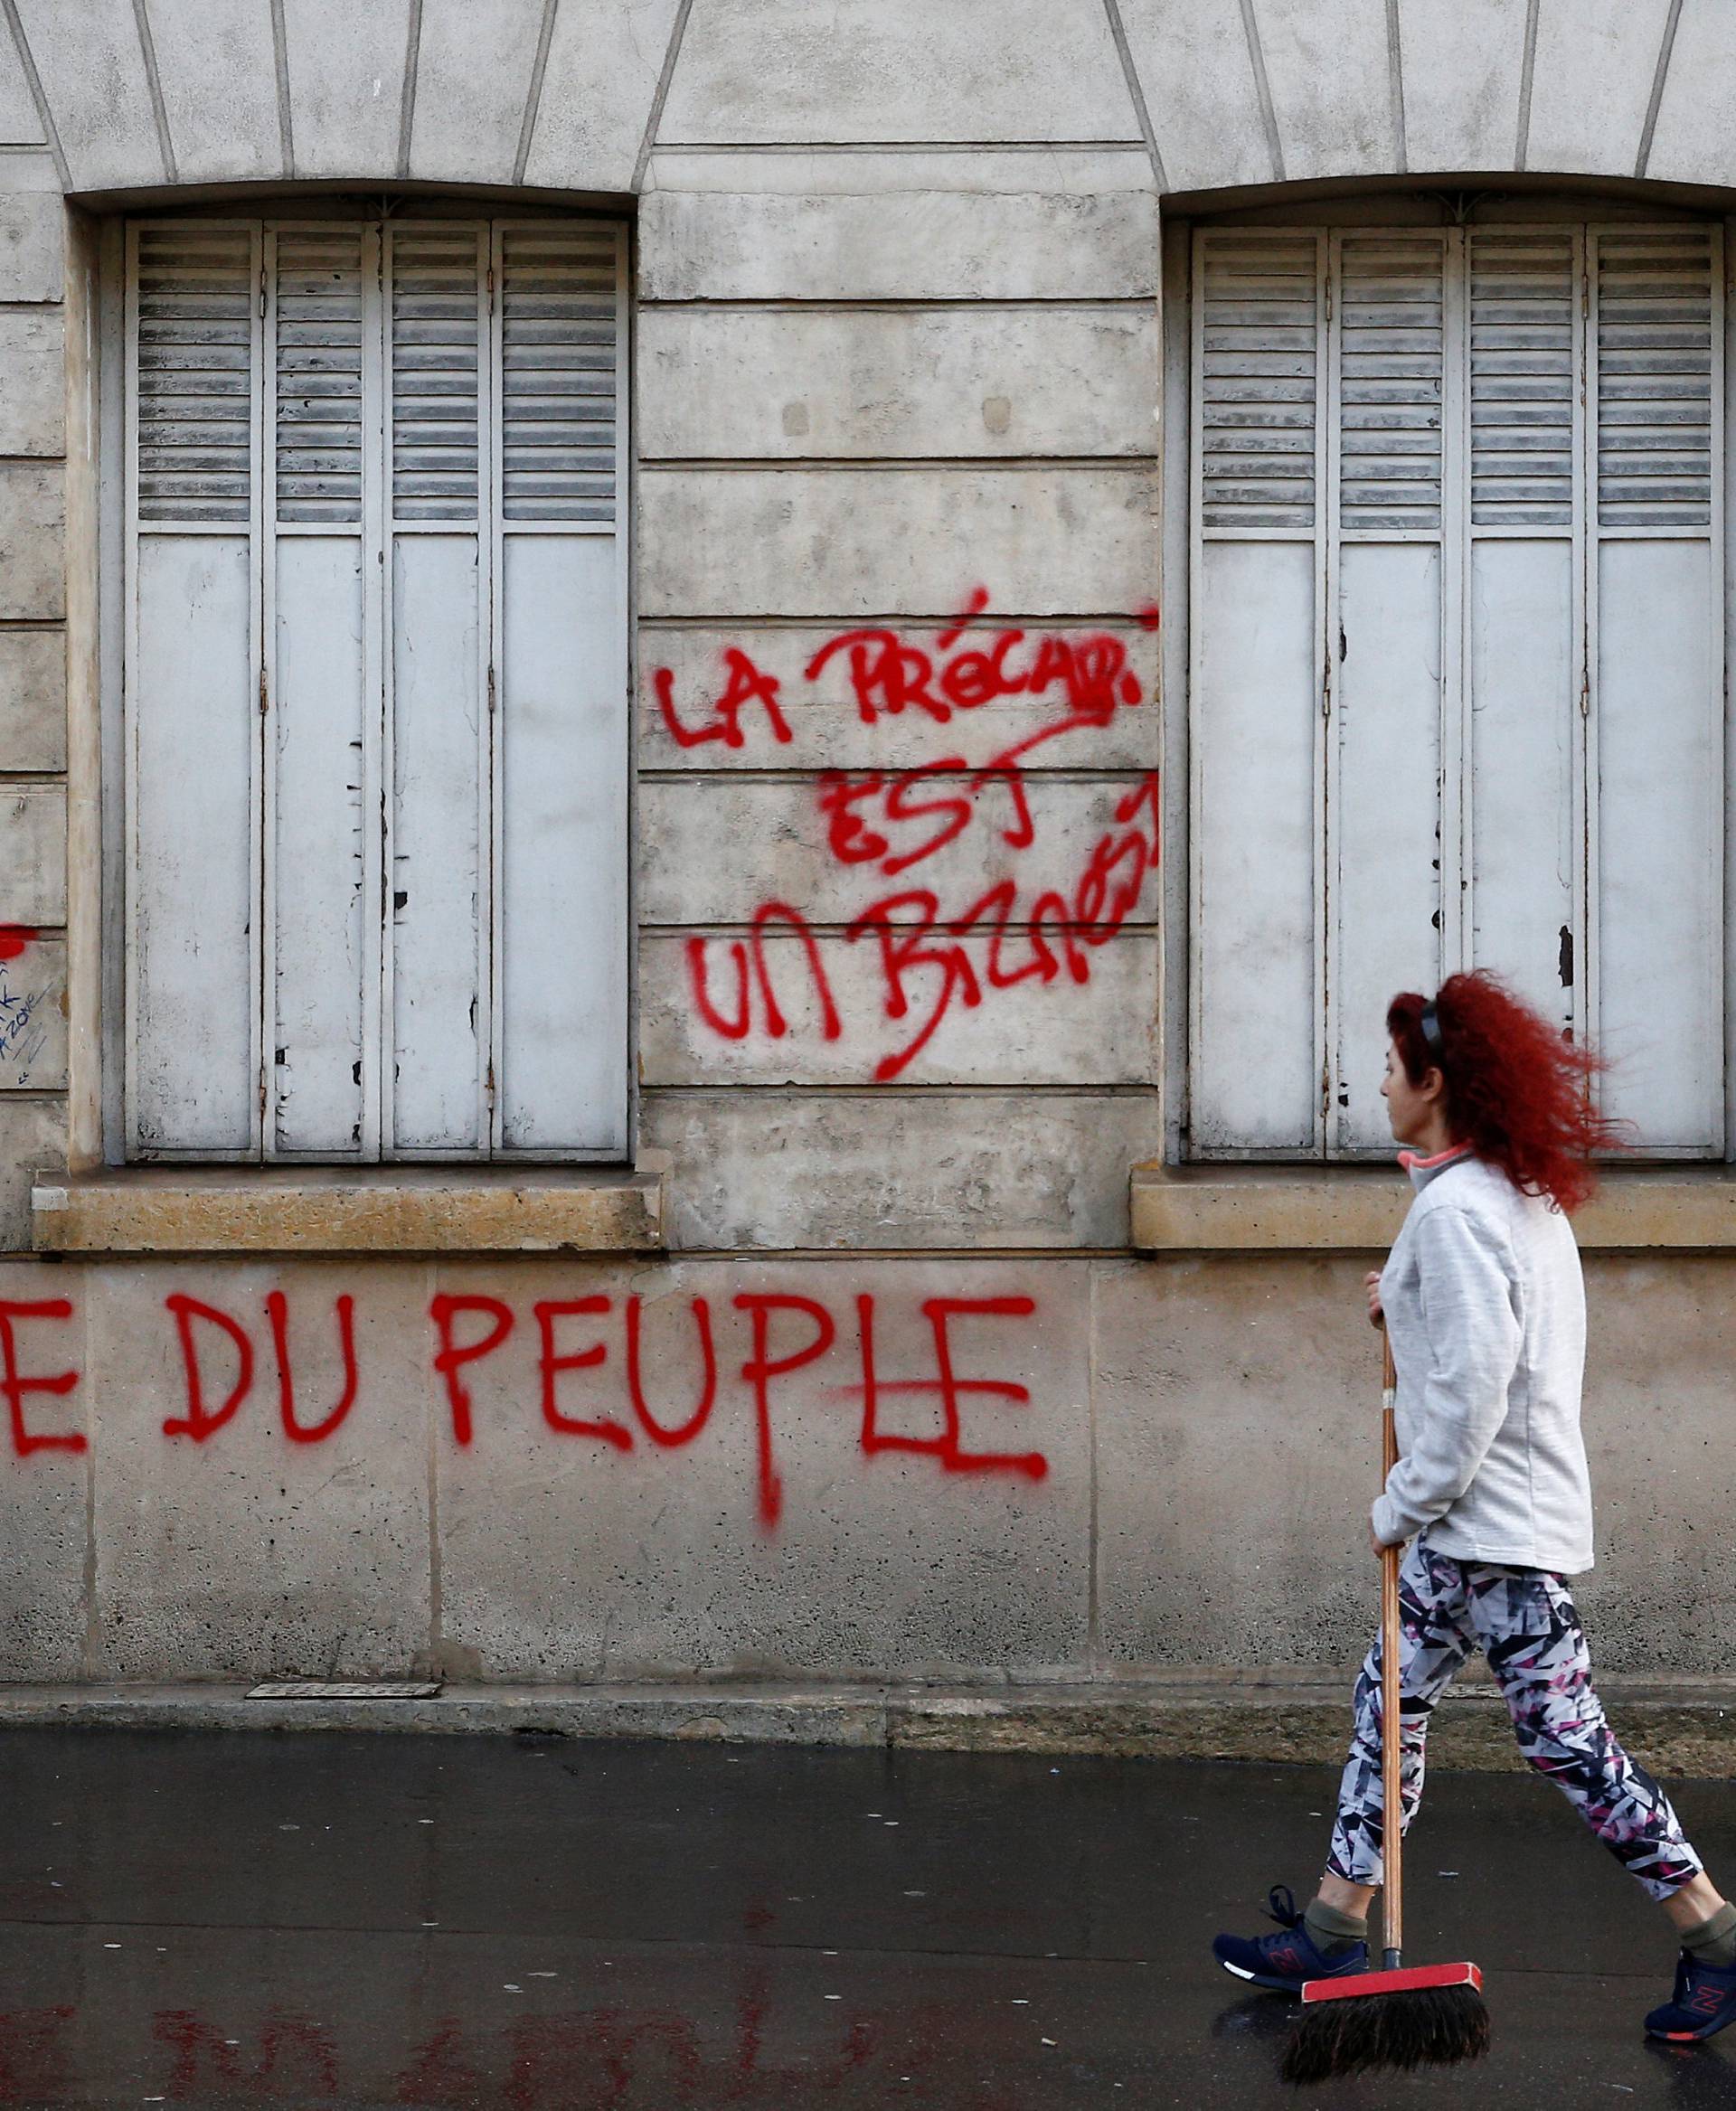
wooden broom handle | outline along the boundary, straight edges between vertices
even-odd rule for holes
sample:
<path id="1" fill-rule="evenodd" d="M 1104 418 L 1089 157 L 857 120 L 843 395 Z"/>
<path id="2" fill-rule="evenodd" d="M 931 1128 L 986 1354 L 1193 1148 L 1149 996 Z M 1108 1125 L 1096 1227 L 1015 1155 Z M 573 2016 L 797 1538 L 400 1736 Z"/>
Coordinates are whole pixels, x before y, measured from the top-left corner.
<path id="1" fill-rule="evenodd" d="M 1401 1875 L 1402 1837 L 1401 1811 L 1401 1753 L 1399 1575 L 1401 1548 L 1389 1544 L 1382 1552 L 1382 1748 L 1383 1797 L 1383 1969 L 1398 1969 L 1403 1946 Z M 1398 1459 L 1395 1412 L 1396 1371 L 1389 1334 L 1382 1324 L 1382 1485 Z"/>

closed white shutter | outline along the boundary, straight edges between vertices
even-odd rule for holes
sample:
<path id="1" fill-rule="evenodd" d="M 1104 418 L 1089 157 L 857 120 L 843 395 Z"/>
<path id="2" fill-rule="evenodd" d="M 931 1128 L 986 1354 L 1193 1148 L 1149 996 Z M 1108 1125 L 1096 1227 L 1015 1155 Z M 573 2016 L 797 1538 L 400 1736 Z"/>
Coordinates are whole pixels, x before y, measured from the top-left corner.
<path id="1" fill-rule="evenodd" d="M 1469 914 L 1464 957 L 1495 969 L 1563 1030 L 1587 1031 L 1583 776 L 1584 474 L 1582 363 L 1584 234 L 1578 229 L 1476 228 L 1469 232 L 1469 443 L 1470 519 L 1466 625 L 1467 841 L 1463 853 Z"/>
<path id="2" fill-rule="evenodd" d="M 135 228 L 129 231 L 127 341 L 128 587 L 125 650 L 127 876 L 126 930 L 127 1084 L 129 1142 L 137 1151 L 228 1156 L 257 1154 L 259 1138 L 260 964 L 258 884 L 262 812 L 260 550 L 260 230 L 250 224 L 205 222 Z"/>
<path id="3" fill-rule="evenodd" d="M 378 1153 L 377 1065 L 363 1059 L 378 1036 L 380 857 L 366 815 L 378 810 L 380 656 L 369 559 L 377 537 L 378 369 L 369 352 L 378 327 L 377 232 L 353 223 L 317 227 L 281 225 L 265 231 L 266 448 L 264 940 L 267 1044 L 264 1155 L 373 1158 Z"/>
<path id="4" fill-rule="evenodd" d="M 1723 1151 L 1722 261 L 1718 231 L 1681 225 L 1203 231 L 1196 237 L 1194 305 L 1193 878 L 1189 1147 L 1199 1155 L 1381 1155 L 1391 1146 L 1379 1089 L 1385 1002 L 1398 987 L 1429 987 L 1458 965 L 1495 967 L 1568 1031 L 1597 1037 L 1614 1062 L 1607 1102 L 1658 1155 L 1711 1155 Z"/>
<path id="5" fill-rule="evenodd" d="M 1326 932 L 1327 1149 L 1335 1155 L 1391 1148 L 1380 1085 L 1385 1006 L 1395 990 L 1439 981 L 1451 900 L 1442 886 L 1442 840 L 1454 829 L 1454 774 L 1443 768 L 1444 601 L 1455 588 L 1459 489 L 1446 470 L 1459 425 L 1458 394 L 1449 389 L 1445 349 L 1459 293 L 1458 233 L 1390 231 L 1335 235 L 1332 246 L 1331 391 L 1335 473 L 1329 481 L 1325 560 L 1327 574 Z"/>
<path id="6" fill-rule="evenodd" d="M 1194 933 L 1190 1118 L 1195 1149 L 1285 1155 L 1318 1147 L 1321 1133 L 1322 993 L 1318 880 L 1324 844 L 1319 701 L 1325 582 L 1319 527 L 1325 476 L 1324 236 L 1276 231 L 1200 236 L 1194 261 L 1194 589 L 1191 605 Z"/>
<path id="7" fill-rule="evenodd" d="M 128 232 L 128 1147 L 137 1154 L 332 1160 L 508 1155 L 613 1157 L 626 1150 L 626 675 L 623 549 L 616 532 L 615 443 L 622 391 L 623 250 L 617 229 L 562 222 L 143 222 Z"/>
<path id="8" fill-rule="evenodd" d="M 1601 229 L 1590 237 L 1590 391 L 1597 438 L 1589 580 L 1596 646 L 1589 683 L 1591 777 L 1596 788 L 1592 884 L 1594 1008 L 1603 1049 L 1614 1062 L 1608 1098 L 1652 1148 L 1692 1154 L 1722 1151 L 1724 1111 L 1723 942 L 1723 269 L 1721 235 L 1700 224 L 1667 229 Z"/>

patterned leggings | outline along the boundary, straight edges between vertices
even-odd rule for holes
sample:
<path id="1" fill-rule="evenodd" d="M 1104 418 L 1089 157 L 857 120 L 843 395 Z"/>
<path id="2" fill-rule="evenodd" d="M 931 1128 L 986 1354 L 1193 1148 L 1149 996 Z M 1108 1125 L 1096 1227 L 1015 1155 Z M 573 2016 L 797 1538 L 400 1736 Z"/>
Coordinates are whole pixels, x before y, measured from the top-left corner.
<path id="1" fill-rule="evenodd" d="M 1421 1796 L 1427 1722 L 1438 1699 L 1475 1645 L 1483 1649 L 1503 1691 L 1524 1758 L 1562 1789 L 1590 1827 L 1654 1898 L 1665 1899 L 1692 1880 L 1703 1867 L 1663 1789 L 1625 1751 L 1611 1731 L 1590 1681 L 1588 1648 L 1579 1617 L 1561 1577 L 1548 1572 L 1463 1562 L 1434 1552 L 1419 1541 L 1409 1549 L 1401 1571 L 1402 1804 L 1406 1829 Z M 1382 1881 L 1382 1813 L 1380 1645 L 1376 1640 L 1354 1690 L 1354 1735 L 1344 1777 L 1327 1867 L 1347 1881 L 1373 1885 Z"/>

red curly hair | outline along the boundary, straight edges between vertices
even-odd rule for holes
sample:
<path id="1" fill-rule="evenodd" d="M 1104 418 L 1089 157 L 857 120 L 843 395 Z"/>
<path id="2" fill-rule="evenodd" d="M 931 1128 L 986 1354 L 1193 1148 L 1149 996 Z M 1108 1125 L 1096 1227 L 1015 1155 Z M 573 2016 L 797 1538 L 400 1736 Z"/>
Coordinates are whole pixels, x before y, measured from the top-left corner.
<path id="1" fill-rule="evenodd" d="M 1593 1051 L 1572 1042 L 1490 973 L 1481 971 L 1451 975 L 1434 998 L 1441 1044 L 1439 1055 L 1431 1055 L 1419 1023 L 1427 1000 L 1416 992 L 1401 993 L 1389 1006 L 1386 1027 L 1412 1084 L 1420 1086 L 1428 1070 L 1439 1067 L 1444 1078 L 1446 1119 L 1455 1140 L 1468 1143 L 1477 1155 L 1500 1166 L 1524 1192 L 1546 1195 L 1569 1214 L 1589 1199 L 1597 1186 L 1591 1154 L 1622 1145 L 1621 1128 L 1600 1114 L 1590 1088 L 1605 1065 Z"/>

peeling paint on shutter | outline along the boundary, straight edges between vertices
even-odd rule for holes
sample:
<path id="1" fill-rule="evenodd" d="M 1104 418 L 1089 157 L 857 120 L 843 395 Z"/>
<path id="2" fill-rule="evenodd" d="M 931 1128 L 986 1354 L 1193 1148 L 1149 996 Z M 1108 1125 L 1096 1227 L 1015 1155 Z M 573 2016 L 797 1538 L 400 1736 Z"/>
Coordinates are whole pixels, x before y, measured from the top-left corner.
<path id="1" fill-rule="evenodd" d="M 126 872 L 124 1128 L 130 1155 L 233 1158 L 258 1155 L 259 1129 L 260 617 L 260 237 L 253 222 L 143 222 L 128 230 L 124 701 Z"/>
<path id="2" fill-rule="evenodd" d="M 502 496 L 505 519 L 612 522 L 616 516 L 616 452 L 618 244 L 612 231 L 576 231 L 520 224 L 503 231 L 500 252 Z"/>
<path id="3" fill-rule="evenodd" d="M 1574 411 L 1578 391 L 1575 353 L 1575 312 L 1579 297 L 1578 238 L 1571 230 L 1473 230 L 1470 238 L 1471 506 L 1474 526 L 1571 526 L 1573 501 Z"/>
<path id="4" fill-rule="evenodd" d="M 1679 230 L 1604 231 L 1596 239 L 1597 300 L 1598 507 L 1599 526 L 1675 525 L 1705 528 L 1712 520 L 1712 384 L 1714 367 L 1712 239 L 1708 231 L 1686 225 Z"/>
<path id="5" fill-rule="evenodd" d="M 411 223 L 391 231 L 392 486 L 394 515 L 398 520 L 477 520 L 480 491 L 478 412 L 484 322 L 479 302 L 486 261 L 476 226 L 420 228 Z"/>
<path id="6" fill-rule="evenodd" d="M 136 222 L 128 233 L 127 1148 L 137 1155 L 301 1160 L 618 1156 L 627 1149 L 627 802 L 626 542 L 618 531 L 617 440 L 624 428 L 624 241 L 608 222 L 385 220 Z"/>
<path id="7" fill-rule="evenodd" d="M 1190 666 L 1192 900 L 1188 1136 L 1192 1152 L 1233 1157 L 1383 1153 L 1387 1133 L 1374 1093 L 1385 996 L 1467 965 L 1495 968 L 1567 1030 L 1599 1041 L 1612 1060 L 1604 1099 L 1654 1155 L 1714 1156 L 1724 1148 L 1723 236 L 1715 225 L 1681 221 L 1201 231 L 1194 242 Z"/>
<path id="8" fill-rule="evenodd" d="M 275 267 L 276 504 L 279 521 L 359 523 L 362 511 L 363 322 L 361 229 L 283 230 L 277 234 Z"/>
<path id="9" fill-rule="evenodd" d="M 1439 529 L 1441 516 L 1443 325 L 1443 257 L 1439 237 L 1344 236 L 1340 255 L 1339 316 L 1340 526 L 1344 530 Z"/>
<path id="10" fill-rule="evenodd" d="M 1724 1145 L 1724 850 L 1723 270 L 1722 233 L 1700 223 L 1598 228 L 1588 234 L 1594 509 L 1586 541 L 1594 650 L 1590 679 L 1589 763 L 1596 789 L 1590 814 L 1594 1025 L 1611 1065 L 1604 1098 L 1645 1148 L 1671 1154 L 1718 1155 Z"/>
<path id="11" fill-rule="evenodd" d="M 247 522 L 250 516 L 251 352 L 256 288 L 253 238 L 247 227 L 142 226 L 137 233 L 137 464 L 138 518 L 156 522 Z"/>
<path id="12" fill-rule="evenodd" d="M 1315 235 L 1212 235 L 1200 238 L 1198 367 L 1203 520 L 1211 528 L 1310 528 L 1316 520 L 1316 426 L 1319 366 L 1320 245 Z"/>

